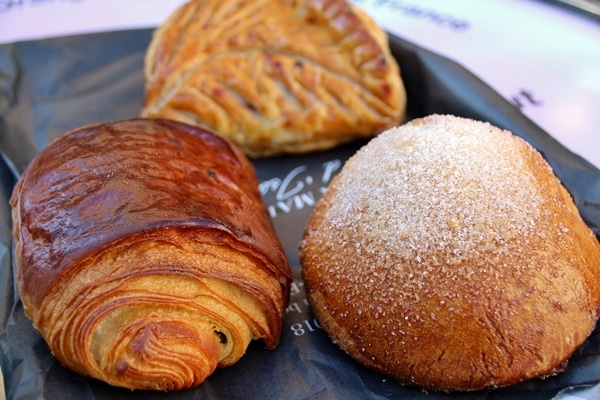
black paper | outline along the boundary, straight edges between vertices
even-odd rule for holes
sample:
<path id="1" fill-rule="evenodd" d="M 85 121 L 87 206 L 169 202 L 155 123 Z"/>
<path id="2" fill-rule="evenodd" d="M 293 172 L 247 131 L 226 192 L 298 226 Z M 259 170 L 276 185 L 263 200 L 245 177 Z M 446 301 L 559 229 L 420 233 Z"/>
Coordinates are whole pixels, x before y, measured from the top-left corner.
<path id="1" fill-rule="evenodd" d="M 592 400 L 600 391 L 600 331 L 596 331 L 573 356 L 565 373 L 545 379 L 536 379 L 502 389 L 463 393 L 423 392 L 416 388 L 404 387 L 390 378 L 362 367 L 331 342 L 308 307 L 301 282 L 297 246 L 313 206 L 346 159 L 366 142 L 359 142 L 310 155 L 280 157 L 253 161 L 260 179 L 263 196 L 296 277 L 280 344 L 274 351 L 266 351 L 259 341 L 251 344 L 246 355 L 234 366 L 218 370 L 199 387 L 179 392 L 137 392 L 108 386 L 102 382 L 82 377 L 64 368 L 53 358 L 44 342 L 25 316 L 17 296 L 11 256 L 12 247 L 9 197 L 18 175 L 35 155 L 60 133 L 87 124 L 139 116 L 143 92 L 143 58 L 151 37 L 152 29 L 104 33 L 16 43 L 0 46 L 0 251 L 0 360 L 5 382 L 7 399 L 208 399 L 400 399 L 564 399 L 574 396 Z M 435 113 L 453 114 L 486 121 L 511 131 L 533 144 L 549 162 L 572 195 L 586 223 L 600 236 L 600 170 L 567 150 L 476 77 L 457 64 L 396 37 L 391 37 L 391 47 L 400 64 L 408 95 L 408 119 Z"/>

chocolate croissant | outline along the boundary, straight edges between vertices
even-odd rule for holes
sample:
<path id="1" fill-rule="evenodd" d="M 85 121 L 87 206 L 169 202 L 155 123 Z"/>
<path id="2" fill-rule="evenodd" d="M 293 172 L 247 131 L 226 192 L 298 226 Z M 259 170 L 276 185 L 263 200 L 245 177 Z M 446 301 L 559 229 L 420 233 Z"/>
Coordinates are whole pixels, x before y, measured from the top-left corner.
<path id="1" fill-rule="evenodd" d="M 266 348 L 271 349 L 278 345 L 292 275 L 281 245 L 275 235 L 258 190 L 258 183 L 253 166 L 234 145 L 208 132 L 175 121 L 135 119 L 87 126 L 65 133 L 54 141 L 31 162 L 16 185 L 11 200 L 16 245 L 15 252 L 18 288 L 25 310 L 59 361 L 77 373 L 102 380 L 112 385 L 136 389 L 177 390 L 198 385 L 218 367 L 230 366 L 243 355 L 252 339 L 262 339 Z"/>
<path id="2" fill-rule="evenodd" d="M 400 122 L 405 116 L 406 95 L 398 66 L 390 51 L 386 33 L 363 11 L 346 0 L 252 0 L 191 0 L 180 7 L 156 30 L 146 54 L 145 67 L 146 92 L 142 116 L 177 120 L 196 125 L 218 132 L 232 141 L 251 157 L 262 157 L 292 153 L 296 154 L 326 149 L 357 139 L 371 137 Z"/>

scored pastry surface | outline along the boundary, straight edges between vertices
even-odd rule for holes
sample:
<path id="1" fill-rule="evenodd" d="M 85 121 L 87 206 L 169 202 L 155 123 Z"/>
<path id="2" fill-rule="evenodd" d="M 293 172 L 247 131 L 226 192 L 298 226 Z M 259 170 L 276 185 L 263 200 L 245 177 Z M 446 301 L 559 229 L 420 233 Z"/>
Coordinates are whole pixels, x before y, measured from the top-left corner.
<path id="1" fill-rule="evenodd" d="M 359 138 L 371 137 L 401 121 L 405 113 L 406 95 L 398 66 L 389 49 L 385 32 L 363 11 L 344 0 L 302 1 L 276 0 L 205 0 L 188 2 L 174 12 L 156 31 L 146 54 L 145 67 L 146 91 L 142 116 L 168 118 L 202 126 L 232 140 L 249 156 L 258 157 L 289 153 L 302 153 L 325 149 Z"/>

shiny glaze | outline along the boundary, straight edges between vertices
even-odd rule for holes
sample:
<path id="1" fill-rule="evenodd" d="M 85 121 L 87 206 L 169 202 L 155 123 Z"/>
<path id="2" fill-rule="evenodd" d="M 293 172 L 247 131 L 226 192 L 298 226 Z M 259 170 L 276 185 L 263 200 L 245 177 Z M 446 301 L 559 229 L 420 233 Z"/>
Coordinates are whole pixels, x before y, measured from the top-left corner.
<path id="1" fill-rule="evenodd" d="M 281 283 L 284 298 L 288 299 L 291 274 L 283 250 L 276 238 L 258 191 L 258 182 L 252 165 L 238 149 L 209 132 L 167 120 L 133 119 L 83 127 L 66 133 L 53 142 L 30 163 L 15 188 L 11 200 L 17 245 L 16 258 L 20 293 L 33 305 L 39 306 L 56 280 L 71 268 L 77 267 L 78 261 L 125 237 L 164 227 L 200 228 L 214 230 L 217 238 L 225 233 L 231 243 L 261 259 Z"/>

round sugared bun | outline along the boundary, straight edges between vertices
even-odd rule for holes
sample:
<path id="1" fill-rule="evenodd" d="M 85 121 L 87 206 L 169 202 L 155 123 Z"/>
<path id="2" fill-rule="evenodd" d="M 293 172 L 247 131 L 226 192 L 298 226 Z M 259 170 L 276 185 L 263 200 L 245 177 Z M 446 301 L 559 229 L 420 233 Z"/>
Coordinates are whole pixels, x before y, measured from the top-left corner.
<path id="1" fill-rule="evenodd" d="M 317 204 L 299 247 L 307 296 L 314 313 L 332 340 L 357 361 L 409 385 L 442 390 L 471 390 L 507 386 L 530 378 L 550 376 L 565 369 L 568 359 L 593 331 L 600 311 L 600 243 L 581 218 L 571 198 L 540 154 L 523 140 L 490 124 L 452 116 L 432 115 L 389 130 L 376 137 L 349 159 Z"/>

